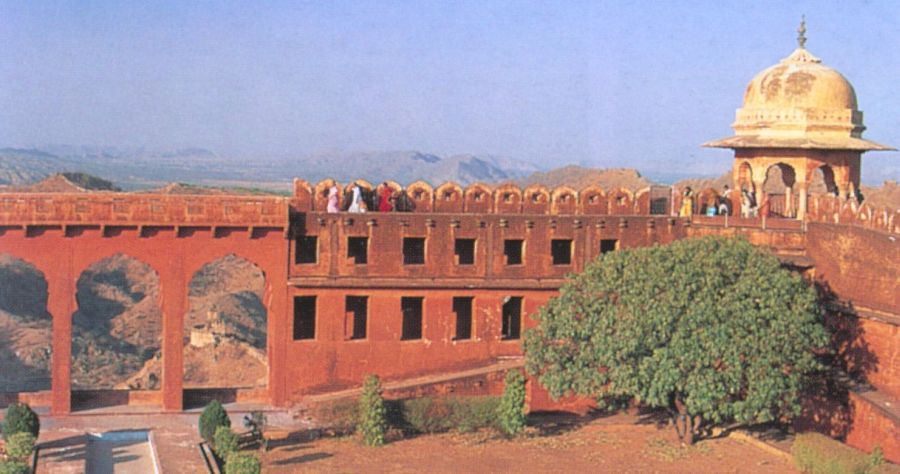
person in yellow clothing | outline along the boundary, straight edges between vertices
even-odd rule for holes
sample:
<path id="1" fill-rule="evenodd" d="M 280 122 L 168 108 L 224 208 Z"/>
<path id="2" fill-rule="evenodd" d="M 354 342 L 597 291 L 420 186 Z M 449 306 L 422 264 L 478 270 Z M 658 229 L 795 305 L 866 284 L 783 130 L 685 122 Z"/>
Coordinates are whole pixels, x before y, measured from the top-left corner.
<path id="1" fill-rule="evenodd" d="M 679 214 L 680 217 L 691 217 L 693 213 L 693 193 L 691 187 L 687 186 L 683 193 L 683 197 Z"/>

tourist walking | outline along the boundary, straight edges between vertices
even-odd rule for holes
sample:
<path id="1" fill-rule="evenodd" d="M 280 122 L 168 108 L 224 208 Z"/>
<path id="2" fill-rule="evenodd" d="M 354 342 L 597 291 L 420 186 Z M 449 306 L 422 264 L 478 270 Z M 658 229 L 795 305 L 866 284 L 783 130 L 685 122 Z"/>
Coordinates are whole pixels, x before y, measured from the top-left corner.
<path id="1" fill-rule="evenodd" d="M 693 193 L 692 188 L 689 186 L 684 189 L 681 206 L 679 213 L 679 217 L 691 217 L 693 213 Z"/>
<path id="2" fill-rule="evenodd" d="M 339 204 L 339 190 L 336 184 L 332 184 L 332 185 L 329 189 L 327 200 L 327 209 L 326 209 L 328 213 L 336 213 L 340 211 Z"/>

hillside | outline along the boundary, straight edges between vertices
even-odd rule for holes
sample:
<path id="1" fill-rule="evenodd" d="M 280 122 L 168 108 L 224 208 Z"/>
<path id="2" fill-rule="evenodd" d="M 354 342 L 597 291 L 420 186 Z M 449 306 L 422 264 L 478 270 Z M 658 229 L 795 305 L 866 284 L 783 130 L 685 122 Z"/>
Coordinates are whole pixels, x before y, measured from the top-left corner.
<path id="1" fill-rule="evenodd" d="M 579 190 L 590 185 L 598 185 L 602 188 L 608 190 L 619 188 L 623 188 L 634 191 L 651 186 L 652 182 L 640 175 L 638 171 L 629 168 L 605 169 L 587 168 L 575 165 L 571 165 L 544 172 L 536 172 L 522 179 L 515 181 L 522 187 L 535 183 L 542 184 L 551 188 L 562 185 L 567 185 Z"/>

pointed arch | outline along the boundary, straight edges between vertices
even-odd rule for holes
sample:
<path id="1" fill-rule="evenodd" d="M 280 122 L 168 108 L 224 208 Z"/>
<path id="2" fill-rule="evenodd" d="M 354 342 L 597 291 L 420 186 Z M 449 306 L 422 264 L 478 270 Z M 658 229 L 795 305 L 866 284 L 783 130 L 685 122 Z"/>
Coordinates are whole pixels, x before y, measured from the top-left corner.
<path id="1" fill-rule="evenodd" d="M 0 392 L 11 392 L 15 393 L 47 390 L 51 389 L 52 317 L 47 310 L 48 298 L 48 284 L 44 273 L 29 261 L 4 253 L 0 253 L 0 368 Z"/>

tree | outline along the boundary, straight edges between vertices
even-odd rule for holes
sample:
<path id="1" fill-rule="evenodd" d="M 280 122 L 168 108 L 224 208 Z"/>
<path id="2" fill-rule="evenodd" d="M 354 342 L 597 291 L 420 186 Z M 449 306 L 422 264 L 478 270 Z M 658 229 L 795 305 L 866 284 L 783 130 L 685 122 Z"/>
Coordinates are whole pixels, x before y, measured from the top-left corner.
<path id="1" fill-rule="evenodd" d="M 216 399 L 206 405 L 199 419 L 199 434 L 204 440 L 211 443 L 218 427 L 223 426 L 229 428 L 231 427 L 231 422 L 224 407 Z"/>
<path id="2" fill-rule="evenodd" d="M 2 426 L 3 439 L 8 442 L 10 437 L 16 433 L 25 432 L 30 433 L 34 438 L 38 437 L 40 429 L 40 422 L 37 414 L 26 403 L 12 403 L 7 409 Z"/>
<path id="3" fill-rule="evenodd" d="M 498 418 L 498 423 L 502 431 L 508 436 L 512 437 L 518 435 L 526 427 L 525 403 L 526 391 L 525 382 L 525 378 L 519 370 L 511 370 L 506 375 L 504 391 L 497 410 Z"/>
<path id="4" fill-rule="evenodd" d="M 237 434 L 232 431 L 230 427 L 222 426 L 218 426 L 215 431 L 213 438 L 213 449 L 216 455 L 221 459 L 227 459 L 230 454 L 238 451 L 239 443 L 239 438 Z"/>
<path id="5" fill-rule="evenodd" d="M 669 411 L 682 442 L 692 443 L 695 435 L 727 422 L 751 423 L 773 421 L 800 413 L 800 394 L 810 375 L 823 368 L 817 359 L 829 342 L 814 290 L 798 276 L 783 269 L 777 259 L 740 238 L 704 237 L 658 246 L 605 254 L 562 287 L 560 295 L 549 302 L 536 317 L 540 324 L 525 336 L 526 367 L 555 398 L 568 394 L 596 397 L 601 405 L 630 400 Z"/>
<path id="6" fill-rule="evenodd" d="M 14 460 L 24 462 L 33 454 L 35 447 L 35 438 L 30 432 L 21 432 L 11 435 L 6 443 L 5 449 L 7 456 Z"/>
<path id="7" fill-rule="evenodd" d="M 364 443 L 369 446 L 380 446 L 384 444 L 384 439 L 387 426 L 387 412 L 384 401 L 382 397 L 382 389 L 378 375 L 369 375 L 366 379 L 364 383 L 362 396 L 359 403 L 359 411 L 358 430 L 362 437 Z"/>

